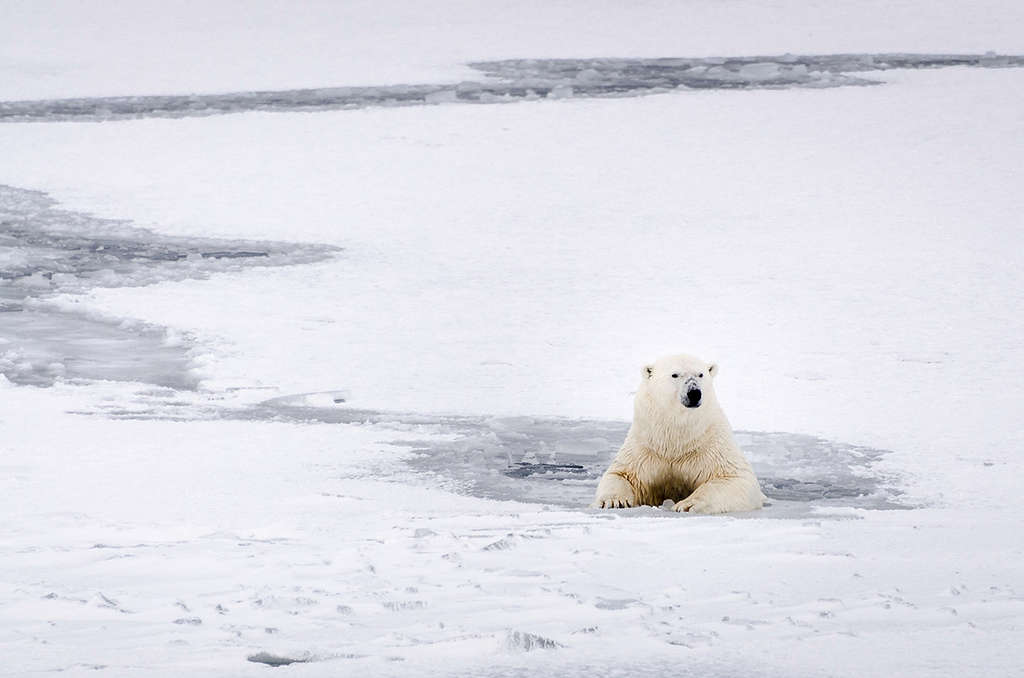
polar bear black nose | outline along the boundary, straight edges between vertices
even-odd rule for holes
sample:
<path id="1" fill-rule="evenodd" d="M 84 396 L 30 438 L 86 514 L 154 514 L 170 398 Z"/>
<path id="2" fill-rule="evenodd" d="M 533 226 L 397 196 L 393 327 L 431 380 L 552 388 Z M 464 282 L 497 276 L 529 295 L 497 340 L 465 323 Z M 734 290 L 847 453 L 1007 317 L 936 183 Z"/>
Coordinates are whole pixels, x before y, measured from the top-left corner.
<path id="1" fill-rule="evenodd" d="M 685 405 L 687 407 L 697 407 L 700 405 L 702 393 L 700 389 L 692 389 L 687 391 Z"/>

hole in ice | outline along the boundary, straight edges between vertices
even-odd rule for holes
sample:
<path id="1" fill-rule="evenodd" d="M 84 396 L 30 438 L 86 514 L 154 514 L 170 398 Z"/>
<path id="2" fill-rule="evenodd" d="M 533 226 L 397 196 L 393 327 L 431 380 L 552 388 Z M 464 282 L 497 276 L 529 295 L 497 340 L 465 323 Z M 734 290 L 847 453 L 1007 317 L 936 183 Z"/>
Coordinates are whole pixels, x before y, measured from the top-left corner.
<path id="1" fill-rule="evenodd" d="M 320 422 L 344 424 L 361 423 L 400 424 L 405 430 L 423 429 L 423 440 L 399 441 L 392 444 L 409 447 L 414 455 L 406 462 L 412 469 L 447 481 L 455 490 L 495 500 L 512 500 L 579 508 L 590 504 L 598 481 L 624 439 L 629 426 L 628 422 L 532 417 L 435 416 L 350 409 L 331 405 L 325 394 L 305 394 L 268 400 L 242 415 L 248 418 Z M 878 473 L 874 465 L 887 451 L 836 442 L 802 434 L 738 431 L 735 438 L 753 465 L 775 514 L 796 516 L 813 506 L 836 506 L 882 509 L 905 507 L 893 480 Z"/>

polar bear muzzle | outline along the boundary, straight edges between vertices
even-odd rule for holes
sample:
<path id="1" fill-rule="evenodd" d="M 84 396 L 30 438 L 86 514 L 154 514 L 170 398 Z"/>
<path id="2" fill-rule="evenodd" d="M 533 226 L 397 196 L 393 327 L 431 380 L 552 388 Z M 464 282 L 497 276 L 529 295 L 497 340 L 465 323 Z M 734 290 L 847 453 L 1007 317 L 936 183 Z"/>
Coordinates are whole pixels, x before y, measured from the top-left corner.
<path id="1" fill-rule="evenodd" d="M 696 408 L 700 406 L 702 397 L 702 392 L 700 387 L 700 383 L 697 378 L 690 376 L 686 381 L 680 396 L 680 400 L 683 405 L 688 408 Z"/>
<path id="2" fill-rule="evenodd" d="M 688 408 L 696 408 L 700 406 L 702 394 L 700 388 L 693 388 L 686 391 L 681 400 L 683 405 Z"/>

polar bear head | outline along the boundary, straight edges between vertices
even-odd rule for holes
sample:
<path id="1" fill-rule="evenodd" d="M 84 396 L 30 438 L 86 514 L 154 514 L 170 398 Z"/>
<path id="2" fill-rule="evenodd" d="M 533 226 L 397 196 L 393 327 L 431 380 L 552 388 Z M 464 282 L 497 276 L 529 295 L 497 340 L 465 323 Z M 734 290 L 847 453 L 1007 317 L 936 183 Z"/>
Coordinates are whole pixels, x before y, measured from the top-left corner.
<path id="1" fill-rule="evenodd" d="M 712 382 L 718 373 L 718 365 L 685 354 L 661 357 L 653 363 L 644 366 L 641 371 L 642 380 L 638 393 L 638 406 L 642 394 L 645 407 L 654 407 L 663 412 L 670 412 L 677 415 L 698 414 L 702 408 L 707 409 L 717 404 Z"/>

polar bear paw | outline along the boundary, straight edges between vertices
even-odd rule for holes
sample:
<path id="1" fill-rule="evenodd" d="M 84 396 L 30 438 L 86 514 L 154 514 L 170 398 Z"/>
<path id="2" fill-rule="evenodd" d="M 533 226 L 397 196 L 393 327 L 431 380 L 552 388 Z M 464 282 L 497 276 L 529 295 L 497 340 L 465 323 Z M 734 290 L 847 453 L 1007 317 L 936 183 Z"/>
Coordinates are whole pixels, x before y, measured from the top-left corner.
<path id="1" fill-rule="evenodd" d="M 673 510 L 677 512 L 687 512 L 699 514 L 713 514 L 727 512 L 728 509 L 718 505 L 714 502 L 702 497 L 697 497 L 691 496 L 674 504 Z"/>
<path id="2" fill-rule="evenodd" d="M 591 507 L 594 508 L 604 508 L 608 509 L 619 508 L 630 508 L 637 505 L 635 499 L 632 495 L 618 494 L 608 494 L 597 497 Z"/>

